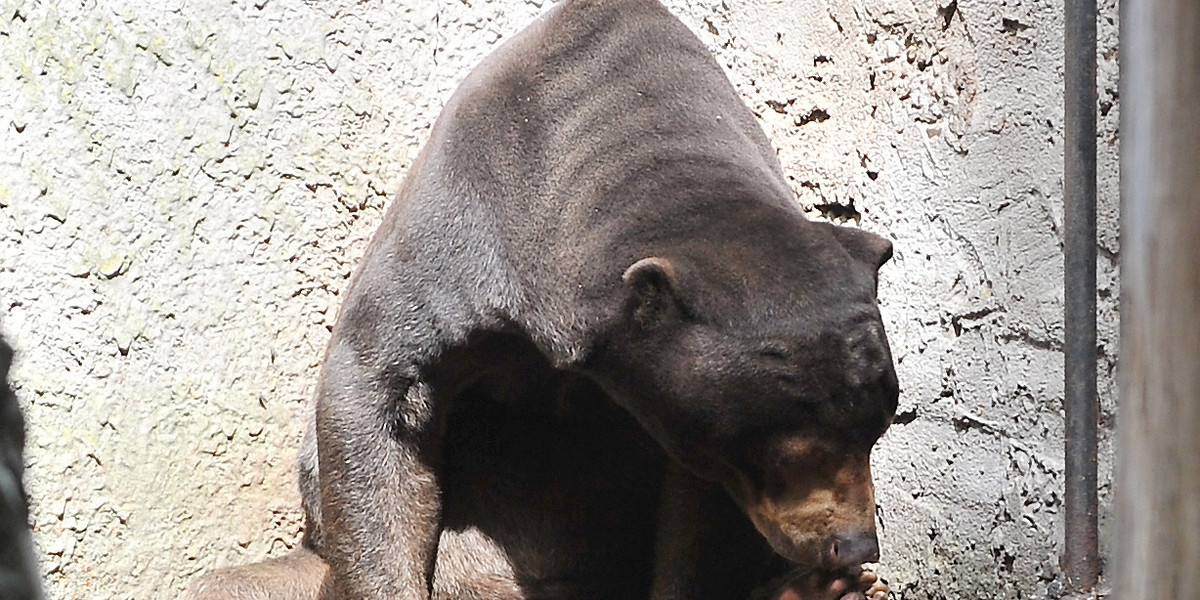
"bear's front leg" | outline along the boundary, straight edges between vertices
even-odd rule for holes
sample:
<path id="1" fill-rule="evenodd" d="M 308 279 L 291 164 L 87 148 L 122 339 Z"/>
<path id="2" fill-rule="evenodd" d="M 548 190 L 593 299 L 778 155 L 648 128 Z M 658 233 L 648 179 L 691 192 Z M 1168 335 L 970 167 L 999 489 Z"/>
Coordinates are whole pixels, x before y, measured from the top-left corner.
<path id="1" fill-rule="evenodd" d="M 703 498 L 709 491 L 706 486 L 673 461 L 668 461 L 661 494 L 656 535 L 655 561 L 651 600 L 690 600 L 697 597 L 697 560 L 703 535 Z"/>
<path id="2" fill-rule="evenodd" d="M 319 472 L 320 539 L 318 553 L 329 563 L 338 600 L 428 600 L 440 529 L 440 491 L 435 462 L 439 449 L 432 388 L 418 380 L 415 372 L 398 372 L 394 357 L 384 357 L 385 352 L 364 351 L 341 338 L 332 343 L 317 392 L 316 425 Z"/>

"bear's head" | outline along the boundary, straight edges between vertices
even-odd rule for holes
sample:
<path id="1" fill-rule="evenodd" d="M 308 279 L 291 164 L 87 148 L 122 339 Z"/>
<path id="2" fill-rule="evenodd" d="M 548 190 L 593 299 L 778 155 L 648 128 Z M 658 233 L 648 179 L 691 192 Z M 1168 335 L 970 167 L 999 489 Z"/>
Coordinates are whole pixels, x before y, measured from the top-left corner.
<path id="1" fill-rule="evenodd" d="M 876 559 L 875 506 L 869 459 L 871 448 L 890 423 L 897 405 L 898 385 L 876 300 L 877 269 L 892 256 L 890 242 L 861 230 L 803 221 L 782 227 L 767 222 L 754 231 L 752 244 L 703 239 L 672 247 L 670 252 L 638 259 L 623 274 L 624 305 L 598 359 L 601 381 L 671 456 L 700 477 L 720 482 L 779 554 L 797 563 L 824 569 L 843 569 Z M 718 235 L 728 240 L 746 240 L 748 235 Z"/>

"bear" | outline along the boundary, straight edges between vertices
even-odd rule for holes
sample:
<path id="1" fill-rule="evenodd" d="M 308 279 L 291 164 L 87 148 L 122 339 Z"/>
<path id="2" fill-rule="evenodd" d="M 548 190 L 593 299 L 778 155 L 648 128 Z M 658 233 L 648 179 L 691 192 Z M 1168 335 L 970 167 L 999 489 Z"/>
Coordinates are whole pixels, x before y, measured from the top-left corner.
<path id="1" fill-rule="evenodd" d="M 332 598 L 355 600 L 652 598 L 656 600 L 883 598 L 887 587 L 861 565 L 879 557 L 869 453 L 895 414 L 899 388 L 877 301 L 878 270 L 891 257 L 892 244 L 878 235 L 805 218 L 767 137 L 702 42 L 656 0 L 564 0 L 487 56 L 450 97 L 350 280 L 327 349 L 298 463 L 306 528 L 303 548 L 288 557 L 204 575 L 188 591 L 188 598 Z"/>

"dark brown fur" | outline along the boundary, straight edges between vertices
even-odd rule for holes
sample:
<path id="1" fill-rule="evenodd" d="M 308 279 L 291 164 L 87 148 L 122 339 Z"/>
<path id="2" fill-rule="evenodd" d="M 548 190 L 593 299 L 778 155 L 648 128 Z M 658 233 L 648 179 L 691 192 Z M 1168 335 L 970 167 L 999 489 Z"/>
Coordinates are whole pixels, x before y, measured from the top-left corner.
<path id="1" fill-rule="evenodd" d="M 23 474 L 24 420 L 15 395 L 8 385 L 8 375 L 13 355 L 10 347 L 0 338 L 0 598 L 15 600 L 36 600 L 42 598 L 40 579 L 33 554 L 33 547 L 28 525 L 28 506 L 22 481 Z"/>
<path id="2" fill-rule="evenodd" d="M 875 298 L 876 270 L 890 257 L 890 243 L 872 234 L 807 221 L 799 211 L 770 144 L 702 43 L 654 0 L 566 0 L 484 60 L 449 101 L 350 283 L 327 354 L 300 465 L 310 547 L 328 564 L 325 591 L 344 599 L 556 598 L 730 599 L 798 593 L 846 575 L 876 554 L 869 452 L 895 410 L 897 385 Z M 796 564 L 820 574 L 782 576 Z"/>

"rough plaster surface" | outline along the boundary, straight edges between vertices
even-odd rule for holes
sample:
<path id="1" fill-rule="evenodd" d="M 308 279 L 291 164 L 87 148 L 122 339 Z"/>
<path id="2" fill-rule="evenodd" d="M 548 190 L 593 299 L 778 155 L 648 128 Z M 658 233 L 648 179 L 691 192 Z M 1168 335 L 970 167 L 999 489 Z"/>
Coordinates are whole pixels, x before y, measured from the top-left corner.
<path id="1" fill-rule="evenodd" d="M 51 2 L 0 0 L 0 319 L 19 355 L 13 379 L 30 421 L 27 482 L 34 498 L 32 520 L 52 598 L 171 598 L 200 570 L 286 553 L 298 540 L 300 520 L 293 464 L 302 418 L 341 289 L 402 176 L 449 93 L 480 57 L 551 4 L 537 0 L 306 2 L 296 0 Z M 801 203 L 816 216 L 860 216 L 861 226 L 895 240 L 896 258 L 884 269 L 880 293 L 903 388 L 900 414 L 875 455 L 885 574 L 899 598 L 1043 598 L 1058 593 L 1062 495 L 1062 230 L 1062 5 L 1049 1 L 958 0 L 672 0 L 668 4 L 708 43 L 774 141 Z M 1107 546 L 1117 317 L 1116 0 L 1105 0 L 1100 21 L 1100 322 L 1102 535 Z"/>

